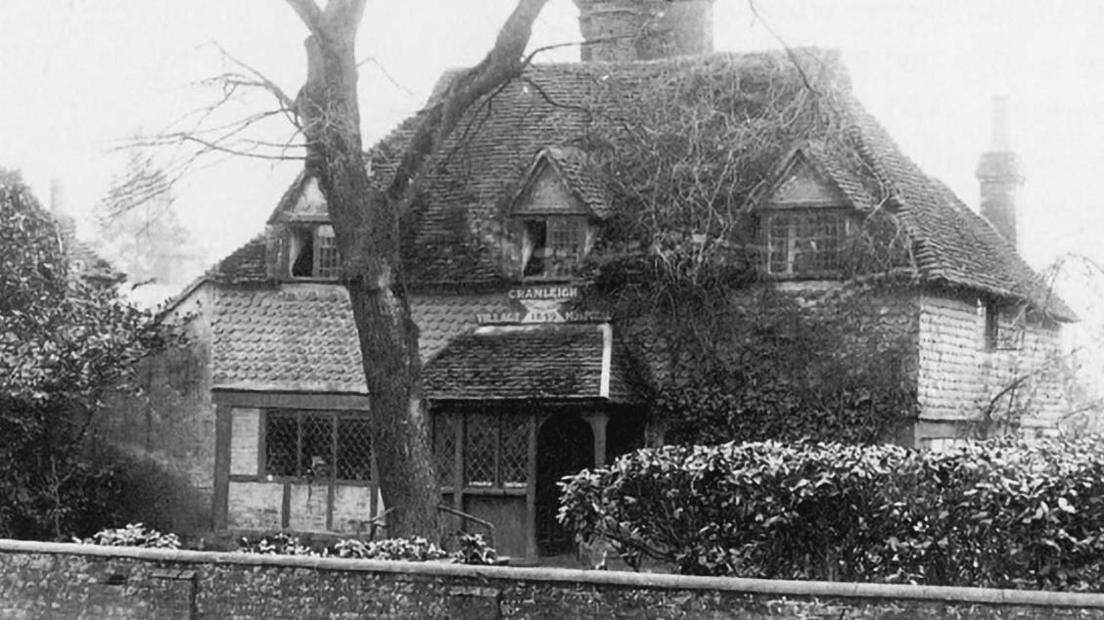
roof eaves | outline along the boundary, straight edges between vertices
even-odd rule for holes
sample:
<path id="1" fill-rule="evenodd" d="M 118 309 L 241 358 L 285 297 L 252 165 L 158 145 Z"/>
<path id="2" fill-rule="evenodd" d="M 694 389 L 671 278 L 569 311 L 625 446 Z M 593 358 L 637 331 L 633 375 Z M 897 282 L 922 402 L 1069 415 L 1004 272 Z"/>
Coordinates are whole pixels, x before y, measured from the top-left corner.
<path id="1" fill-rule="evenodd" d="M 274 223 L 280 215 L 289 211 L 293 208 L 296 200 L 301 195 L 309 177 L 305 168 L 298 173 L 296 177 L 281 197 L 266 222 L 268 224 Z"/>

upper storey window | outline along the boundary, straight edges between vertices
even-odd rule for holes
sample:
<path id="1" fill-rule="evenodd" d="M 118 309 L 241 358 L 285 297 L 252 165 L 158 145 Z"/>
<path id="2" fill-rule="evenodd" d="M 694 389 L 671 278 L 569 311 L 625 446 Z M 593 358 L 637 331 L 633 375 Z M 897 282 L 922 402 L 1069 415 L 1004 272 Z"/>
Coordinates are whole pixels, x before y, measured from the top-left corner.
<path id="1" fill-rule="evenodd" d="M 550 216 L 540 219 L 527 219 L 523 220 L 525 238 L 523 244 L 523 276 L 535 278 L 544 277 L 552 278 L 569 276 L 586 252 L 589 227 L 585 218 L 566 216 Z"/>
<path id="2" fill-rule="evenodd" d="M 764 268 L 770 275 L 783 278 L 837 278 L 844 266 L 848 241 L 857 228 L 855 210 L 836 184 L 808 163 L 799 151 L 787 163 L 759 212 L 760 232 L 764 249 Z"/>
<path id="3" fill-rule="evenodd" d="M 764 214 L 764 228 L 766 233 L 767 259 L 767 271 L 773 275 L 794 277 L 803 276 L 831 275 L 839 272 L 843 267 L 844 251 L 851 228 L 851 220 L 843 210 L 810 210 L 806 211 L 788 210 Z"/>
<path id="4" fill-rule="evenodd" d="M 341 262 L 337 249 L 335 235 L 332 226 L 325 224 L 295 226 L 290 232 L 289 270 L 292 278 L 335 280 L 340 276 Z"/>
<path id="5" fill-rule="evenodd" d="M 509 213 L 512 228 L 515 233 L 509 256 L 514 273 L 526 279 L 569 279 L 592 245 L 598 220 L 607 210 L 601 186 L 592 176 L 585 162 L 585 155 L 572 149 L 548 148 L 539 153 L 526 175 L 524 186 L 515 198 Z"/>

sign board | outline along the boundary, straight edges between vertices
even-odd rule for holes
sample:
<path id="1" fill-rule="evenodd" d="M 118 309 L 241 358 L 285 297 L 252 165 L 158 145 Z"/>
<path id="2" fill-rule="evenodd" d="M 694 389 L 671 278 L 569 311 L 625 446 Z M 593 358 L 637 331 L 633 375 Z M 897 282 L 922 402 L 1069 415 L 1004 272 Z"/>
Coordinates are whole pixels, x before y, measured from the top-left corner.
<path id="1" fill-rule="evenodd" d="M 529 286 L 512 288 L 505 294 L 511 309 L 499 312 L 481 313 L 477 315 L 478 324 L 527 324 L 589 322 L 600 322 L 608 320 L 608 314 L 601 312 L 577 310 L 564 308 L 568 303 L 579 297 L 579 287 L 567 285 L 547 285 L 543 286 Z"/>

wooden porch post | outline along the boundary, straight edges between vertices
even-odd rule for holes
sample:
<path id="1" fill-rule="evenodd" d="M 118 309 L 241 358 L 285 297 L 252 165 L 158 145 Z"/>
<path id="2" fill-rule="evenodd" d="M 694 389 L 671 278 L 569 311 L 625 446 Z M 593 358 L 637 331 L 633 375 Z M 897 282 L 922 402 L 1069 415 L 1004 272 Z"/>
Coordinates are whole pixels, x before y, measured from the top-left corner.
<path id="1" fill-rule="evenodd" d="M 228 523 L 228 496 L 232 423 L 232 410 L 230 406 L 222 404 L 216 404 L 216 440 L 215 451 L 214 492 L 212 510 L 212 526 L 215 531 L 222 531 L 227 529 Z"/>
<path id="2" fill-rule="evenodd" d="M 602 467 L 606 464 L 607 442 L 607 429 L 609 418 L 609 414 L 603 410 L 598 412 L 589 412 L 583 416 L 591 428 L 594 439 L 594 455 L 593 459 L 595 467 Z"/>
<path id="3" fill-rule="evenodd" d="M 525 563 L 536 563 L 538 554 L 536 524 L 537 517 L 536 502 L 537 474 L 537 441 L 541 415 L 530 415 L 528 427 L 528 467 L 526 493 L 526 521 Z"/>

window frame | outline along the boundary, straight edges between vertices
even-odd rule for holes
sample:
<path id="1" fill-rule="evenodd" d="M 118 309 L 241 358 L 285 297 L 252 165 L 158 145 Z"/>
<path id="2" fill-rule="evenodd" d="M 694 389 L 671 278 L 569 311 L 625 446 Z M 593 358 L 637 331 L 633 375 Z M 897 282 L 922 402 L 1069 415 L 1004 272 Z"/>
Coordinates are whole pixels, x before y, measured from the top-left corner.
<path id="1" fill-rule="evenodd" d="M 341 464 L 350 460 L 348 455 L 343 457 L 339 451 L 341 447 L 341 422 L 370 423 L 364 413 L 336 410 L 276 408 L 262 409 L 262 424 L 259 451 L 259 478 L 265 481 L 287 483 L 329 483 L 345 486 L 375 486 L 378 480 L 374 445 L 368 428 L 367 453 L 360 456 L 356 461 L 368 463 L 367 477 L 361 478 L 339 477 L 342 469 Z M 328 465 L 329 473 L 325 475 L 311 475 L 303 472 L 304 421 L 309 418 L 322 418 L 328 422 L 329 461 Z M 293 461 L 295 469 L 295 474 L 274 473 L 270 464 L 273 418 L 294 419 L 296 429 Z"/>
<path id="2" fill-rule="evenodd" d="M 996 300 L 979 298 L 977 303 L 978 307 L 978 313 L 981 318 L 983 350 L 987 352 L 1011 352 L 1020 351 L 1024 348 L 1027 327 L 1023 309 L 1017 313 L 1012 305 L 1006 304 Z"/>
<path id="3" fill-rule="evenodd" d="M 572 278 L 575 270 L 589 251 L 593 236 L 593 227 L 586 215 L 572 214 L 555 214 L 535 215 L 528 214 L 516 217 L 520 225 L 522 239 L 521 266 L 520 272 L 524 280 L 563 280 Z M 543 264 L 538 272 L 530 271 L 530 265 L 538 261 Z M 534 230 L 538 225 L 541 230 L 542 239 L 536 239 Z M 566 243 L 554 244 L 557 239 Z"/>
<path id="4" fill-rule="evenodd" d="M 288 235 L 288 250 L 285 264 L 287 277 L 296 281 L 316 281 L 335 282 L 340 279 L 342 264 L 341 257 L 336 246 L 336 236 L 332 225 L 327 222 L 315 222 L 290 225 Z M 311 272 L 309 276 L 295 274 L 296 266 L 305 244 L 302 239 L 309 235 L 311 250 Z"/>
<path id="5" fill-rule="evenodd" d="M 763 211 L 760 215 L 760 233 L 764 249 L 763 269 L 766 274 L 775 278 L 792 280 L 838 278 L 843 271 L 845 250 L 857 227 L 857 222 L 852 209 L 845 206 L 809 207 L 797 208 L 774 207 Z M 836 231 L 834 235 L 818 236 L 808 234 L 808 229 L 824 226 L 817 219 L 826 217 L 833 219 L 832 225 Z M 785 227 L 787 233 L 784 239 L 776 241 L 774 233 L 776 222 L 784 218 L 791 220 Z M 804 254 L 810 263 L 829 262 L 827 267 L 808 269 L 798 264 Z M 834 241 L 833 247 L 822 250 L 816 249 L 815 244 L 821 239 Z M 834 256 L 827 261 L 819 255 L 833 252 Z M 807 244 L 814 244 L 811 250 L 798 247 Z M 785 266 L 785 270 L 776 270 L 777 263 Z M 781 262 L 776 261 L 776 253 L 781 253 Z M 785 247 L 776 247 L 783 242 Z"/>
<path id="6" fill-rule="evenodd" d="M 524 493 L 531 482 L 529 468 L 529 426 L 527 417 L 515 411 L 454 411 L 434 413 L 432 442 L 435 462 L 438 466 L 439 483 L 442 493 L 455 492 L 456 481 L 459 476 L 461 491 L 467 493 Z M 486 416 L 493 419 L 494 436 L 493 451 L 490 457 L 494 480 L 489 481 L 473 481 L 469 479 L 469 460 L 471 456 L 468 449 L 471 421 L 474 416 Z M 522 429 L 523 440 L 514 445 L 521 464 L 520 479 L 507 480 L 506 462 L 507 438 L 512 434 L 516 435 Z M 443 430 L 451 433 L 454 438 L 451 443 L 452 454 L 442 454 L 437 450 L 443 443 L 440 434 Z M 448 478 L 440 465 L 444 460 L 452 464 L 448 469 Z M 514 422 L 513 426 L 506 423 L 507 418 Z"/>

